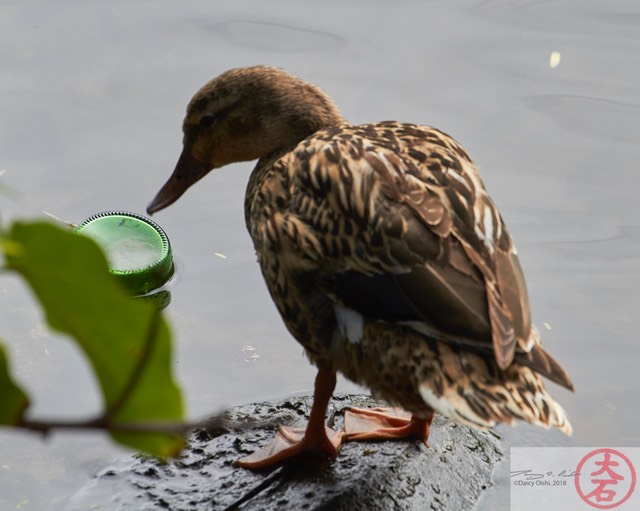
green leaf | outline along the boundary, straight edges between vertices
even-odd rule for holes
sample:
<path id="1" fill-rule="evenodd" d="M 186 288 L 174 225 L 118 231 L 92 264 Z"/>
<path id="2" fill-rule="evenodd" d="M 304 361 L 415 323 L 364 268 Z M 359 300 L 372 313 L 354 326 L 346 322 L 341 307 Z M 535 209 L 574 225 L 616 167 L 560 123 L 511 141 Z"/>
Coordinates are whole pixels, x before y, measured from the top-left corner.
<path id="1" fill-rule="evenodd" d="M 12 380 L 9 373 L 8 362 L 3 348 L 0 344 L 0 424 L 5 425 L 17 425 L 21 422 L 24 412 L 29 405 L 29 401 L 27 396 Z"/>
<path id="2" fill-rule="evenodd" d="M 171 374 L 172 347 L 168 325 L 156 308 L 142 301 L 128 297 L 115 279 L 108 271 L 106 259 L 96 244 L 88 238 L 43 222 L 26 223 L 15 222 L 6 238 L 19 246 L 19 250 L 13 250 L 6 254 L 8 267 L 20 273 L 27 281 L 44 308 L 49 325 L 54 329 L 72 336 L 88 358 L 98 379 L 111 424 L 129 424 L 173 422 L 182 419 L 183 411 L 181 394 Z M 112 432 L 113 438 L 122 443 L 156 455 L 166 456 L 175 455 L 183 444 L 183 438 L 165 433 L 136 432 Z"/>

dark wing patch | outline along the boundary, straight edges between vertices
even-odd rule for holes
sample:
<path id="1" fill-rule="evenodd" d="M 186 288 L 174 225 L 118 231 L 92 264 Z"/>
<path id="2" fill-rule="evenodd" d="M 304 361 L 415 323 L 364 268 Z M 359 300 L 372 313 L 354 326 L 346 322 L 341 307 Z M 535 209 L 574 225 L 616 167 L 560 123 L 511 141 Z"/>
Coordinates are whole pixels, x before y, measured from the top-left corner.
<path id="1" fill-rule="evenodd" d="M 470 340 L 487 344 L 491 342 L 491 329 L 488 318 L 485 290 L 483 283 L 465 276 L 453 268 L 428 262 L 424 268 L 416 268 L 410 273 L 395 276 L 397 283 L 420 314 L 419 320 L 435 328 L 447 337 Z"/>
<path id="2" fill-rule="evenodd" d="M 391 274 L 385 274 L 367 275 L 353 271 L 336 276 L 331 288 L 331 293 L 339 302 L 369 318 L 385 321 L 394 322 L 420 321 L 422 318 L 420 312 L 411 302 L 396 280 L 396 276 Z"/>
<path id="3" fill-rule="evenodd" d="M 428 268 L 416 268 L 407 274 L 388 274 L 366 275 L 356 272 L 349 272 L 336 276 L 331 292 L 339 302 L 369 318 L 393 322 L 419 322 L 424 324 L 427 329 L 450 336 L 455 339 L 473 342 L 484 341 L 485 346 L 489 348 L 491 341 L 491 331 L 486 312 L 486 301 L 484 305 L 484 286 L 479 282 L 466 278 L 455 270 L 442 268 L 437 271 Z M 469 303 L 473 299 L 480 303 Z"/>

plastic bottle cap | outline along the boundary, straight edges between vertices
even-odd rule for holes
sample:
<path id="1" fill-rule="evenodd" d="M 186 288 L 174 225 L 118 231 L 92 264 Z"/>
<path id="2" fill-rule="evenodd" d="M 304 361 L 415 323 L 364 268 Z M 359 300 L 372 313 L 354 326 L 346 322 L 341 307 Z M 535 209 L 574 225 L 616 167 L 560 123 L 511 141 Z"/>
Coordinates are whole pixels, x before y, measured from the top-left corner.
<path id="1" fill-rule="evenodd" d="M 94 240 L 104 251 L 108 261 L 110 272 L 117 277 L 126 288 L 135 295 L 144 295 L 164 285 L 173 276 L 174 268 L 172 254 L 169 240 L 162 228 L 150 219 L 134 213 L 119 211 L 110 211 L 93 215 L 78 226 L 75 231 Z"/>

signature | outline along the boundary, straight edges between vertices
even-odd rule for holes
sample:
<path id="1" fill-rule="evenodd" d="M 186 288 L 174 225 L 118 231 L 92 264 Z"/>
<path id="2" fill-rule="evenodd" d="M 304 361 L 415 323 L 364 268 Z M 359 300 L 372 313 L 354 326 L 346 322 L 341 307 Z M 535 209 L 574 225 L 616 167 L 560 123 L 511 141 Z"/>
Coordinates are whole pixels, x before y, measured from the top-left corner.
<path id="1" fill-rule="evenodd" d="M 530 469 L 521 470 L 511 471 L 511 478 L 514 485 L 519 486 L 567 486 L 567 479 L 576 478 L 576 471 L 573 469 L 563 469 L 558 472 L 551 471 L 541 472 L 536 472 Z"/>
<path id="2" fill-rule="evenodd" d="M 571 469 L 567 470 L 564 469 L 556 474 L 552 471 L 548 471 L 544 473 L 535 472 L 529 469 L 525 470 L 511 471 L 511 478 L 520 478 L 528 481 L 535 480 L 545 479 L 549 478 L 553 479 L 558 478 L 574 478 L 576 474 L 575 470 Z"/>

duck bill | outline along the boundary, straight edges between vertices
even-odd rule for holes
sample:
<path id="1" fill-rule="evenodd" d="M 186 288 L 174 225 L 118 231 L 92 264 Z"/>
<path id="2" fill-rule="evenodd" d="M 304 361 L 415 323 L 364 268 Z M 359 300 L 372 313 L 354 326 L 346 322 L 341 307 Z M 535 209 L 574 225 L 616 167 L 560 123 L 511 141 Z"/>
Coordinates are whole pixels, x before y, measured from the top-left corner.
<path id="1" fill-rule="evenodd" d="M 173 173 L 167 181 L 148 205 L 146 211 L 150 215 L 167 207 L 179 199 L 189 187 L 206 175 L 213 167 L 211 164 L 202 162 L 193 157 L 188 149 L 183 149 Z"/>

